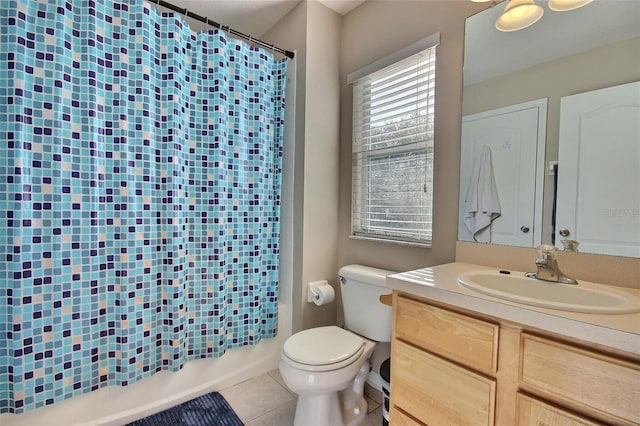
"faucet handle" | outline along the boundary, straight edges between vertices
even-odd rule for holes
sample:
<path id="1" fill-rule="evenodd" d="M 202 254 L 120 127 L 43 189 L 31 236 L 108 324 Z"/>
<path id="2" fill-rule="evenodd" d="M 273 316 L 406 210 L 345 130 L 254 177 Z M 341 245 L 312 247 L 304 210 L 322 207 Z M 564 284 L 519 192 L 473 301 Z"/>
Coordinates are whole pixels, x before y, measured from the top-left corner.
<path id="1" fill-rule="evenodd" d="M 545 260 L 554 260 L 556 256 L 557 251 L 555 246 L 546 244 L 542 244 L 537 247 L 539 251 L 540 255 L 541 258 Z"/>
<path id="2" fill-rule="evenodd" d="M 579 242 L 574 240 L 564 239 L 560 241 L 563 245 L 565 251 L 577 252 L 578 250 Z"/>

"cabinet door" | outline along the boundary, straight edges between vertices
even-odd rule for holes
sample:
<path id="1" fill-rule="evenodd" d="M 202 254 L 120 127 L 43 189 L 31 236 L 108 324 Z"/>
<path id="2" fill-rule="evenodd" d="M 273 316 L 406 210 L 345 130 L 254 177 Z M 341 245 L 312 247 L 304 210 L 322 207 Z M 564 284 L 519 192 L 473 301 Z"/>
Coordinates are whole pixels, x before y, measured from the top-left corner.
<path id="1" fill-rule="evenodd" d="M 393 375 L 391 383 L 391 397 L 392 411 L 398 407 L 429 425 L 493 425 L 495 413 L 495 381 L 474 373 L 396 339 L 394 343 L 391 358 Z"/>
<path id="2" fill-rule="evenodd" d="M 528 426 L 532 425 L 543 426 L 599 426 L 600 424 L 591 421 L 577 416 L 541 401 L 519 393 L 517 395 L 517 409 L 516 426 Z"/>

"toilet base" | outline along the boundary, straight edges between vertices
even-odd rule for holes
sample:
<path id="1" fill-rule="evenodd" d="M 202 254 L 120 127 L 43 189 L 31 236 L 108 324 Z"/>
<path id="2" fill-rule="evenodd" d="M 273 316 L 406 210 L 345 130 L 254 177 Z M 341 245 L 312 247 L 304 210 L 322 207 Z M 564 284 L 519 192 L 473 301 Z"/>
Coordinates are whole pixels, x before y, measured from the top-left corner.
<path id="1" fill-rule="evenodd" d="M 344 426 L 341 413 L 341 406 L 337 392 L 332 392 L 324 394 L 299 396 L 298 398 L 294 420 L 294 426 L 309 426 L 328 425 Z"/>
<path id="2" fill-rule="evenodd" d="M 367 414 L 367 403 L 363 395 L 364 382 L 370 369 L 370 365 L 367 360 L 360 368 L 351 386 L 339 392 L 334 392 L 299 395 L 294 420 L 294 426 L 355 426 L 362 423 Z"/>
<path id="3" fill-rule="evenodd" d="M 341 392 L 340 398 L 335 392 L 329 394 L 315 395 L 308 395 L 298 398 L 294 420 L 294 426 L 353 426 L 361 424 L 366 416 L 368 407 L 365 398 L 361 395 L 354 395 L 352 388 Z M 345 400 L 349 400 L 353 403 L 348 407 L 344 405 Z"/>
<path id="4" fill-rule="evenodd" d="M 342 417 L 344 426 L 356 426 L 361 424 L 364 420 L 367 415 L 368 405 L 364 397 L 360 396 L 355 396 L 350 398 L 354 402 L 349 407 L 345 406 L 343 401 L 342 408 Z M 344 393 L 349 394 L 354 391 L 347 389 L 349 390 L 345 390 L 341 396 L 344 402 L 345 396 Z M 349 396 L 345 397 L 349 398 Z"/>
<path id="5" fill-rule="evenodd" d="M 355 426 L 362 423 L 367 414 L 368 405 L 364 397 L 364 384 L 371 367 L 369 362 L 362 365 L 351 387 L 340 392 L 342 411 L 342 416 L 345 426 Z"/>

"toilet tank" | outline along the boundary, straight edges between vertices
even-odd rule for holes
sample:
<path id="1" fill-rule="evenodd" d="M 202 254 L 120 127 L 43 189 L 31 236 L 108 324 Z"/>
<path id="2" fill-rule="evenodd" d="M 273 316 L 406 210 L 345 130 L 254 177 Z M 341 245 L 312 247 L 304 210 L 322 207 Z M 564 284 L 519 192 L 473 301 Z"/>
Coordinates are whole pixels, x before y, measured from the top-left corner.
<path id="1" fill-rule="evenodd" d="M 386 275 L 396 272 L 359 265 L 349 265 L 342 267 L 339 271 L 339 278 L 341 285 L 341 294 L 344 312 L 345 328 L 371 340 L 379 342 L 389 342 L 391 338 L 391 324 L 392 310 L 390 306 L 382 304 L 379 299 L 380 295 L 391 293 L 391 289 L 386 287 Z"/>

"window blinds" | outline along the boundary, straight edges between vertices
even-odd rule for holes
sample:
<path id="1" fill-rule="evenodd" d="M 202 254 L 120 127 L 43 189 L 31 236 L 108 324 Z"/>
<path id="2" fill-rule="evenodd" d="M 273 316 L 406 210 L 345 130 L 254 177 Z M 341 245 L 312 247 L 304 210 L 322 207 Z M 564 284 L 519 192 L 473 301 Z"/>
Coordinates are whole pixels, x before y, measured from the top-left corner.
<path id="1" fill-rule="evenodd" d="M 432 185 L 436 47 L 433 46 L 375 72 L 365 75 L 354 82 L 352 174 L 352 235 L 358 237 L 382 239 L 430 245 L 432 233 Z"/>

